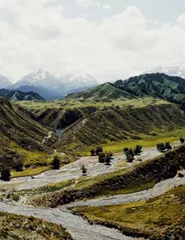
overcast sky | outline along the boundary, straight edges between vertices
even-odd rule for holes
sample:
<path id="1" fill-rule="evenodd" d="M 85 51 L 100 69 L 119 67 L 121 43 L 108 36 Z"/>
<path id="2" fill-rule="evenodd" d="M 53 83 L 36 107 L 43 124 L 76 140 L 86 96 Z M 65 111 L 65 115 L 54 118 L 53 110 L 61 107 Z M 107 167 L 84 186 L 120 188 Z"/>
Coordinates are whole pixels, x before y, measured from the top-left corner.
<path id="1" fill-rule="evenodd" d="M 24 75 L 37 69 L 42 68 L 53 73 L 75 73 L 86 72 L 91 74 L 99 81 L 108 81 L 113 79 L 124 78 L 141 73 L 159 66 L 185 66 L 185 0 L 0 0 L 0 73 L 13 79 L 17 80 Z"/>

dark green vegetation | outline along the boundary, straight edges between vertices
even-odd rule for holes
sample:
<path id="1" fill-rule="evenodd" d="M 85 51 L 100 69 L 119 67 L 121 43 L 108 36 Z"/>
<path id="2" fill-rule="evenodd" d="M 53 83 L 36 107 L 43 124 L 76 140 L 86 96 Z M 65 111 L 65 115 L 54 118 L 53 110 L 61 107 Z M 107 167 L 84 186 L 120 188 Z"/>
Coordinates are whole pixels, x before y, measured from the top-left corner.
<path id="1" fill-rule="evenodd" d="M 69 233 L 67 233 L 65 229 L 60 225 L 49 223 L 43 220 L 34 218 L 35 217 L 27 217 L 11 214 L 5 213 L 1 213 L 0 211 L 0 239 L 17 240 L 27 239 L 28 240 L 44 240 L 42 239 L 51 240 L 72 240 L 72 238 Z"/>
<path id="2" fill-rule="evenodd" d="M 114 99 L 131 99 L 145 97 L 159 98 L 175 103 L 180 104 L 183 109 L 185 102 L 185 80 L 179 77 L 174 77 L 170 76 L 160 73 L 154 74 L 147 74 L 136 76 L 124 81 L 120 79 L 113 84 L 107 83 L 83 92 L 71 94 L 67 96 L 67 99 L 78 99 L 92 101 L 110 101 Z"/>
<path id="3" fill-rule="evenodd" d="M 12 90 L 0 89 L 0 95 L 1 97 L 5 97 L 5 98 L 14 102 L 20 101 L 33 100 L 37 100 L 42 101 L 45 99 L 38 94 L 34 92 L 24 92 L 16 90 Z"/>
<path id="4" fill-rule="evenodd" d="M 56 156 L 58 155 L 54 156 L 52 163 L 52 165 L 53 169 L 57 169 L 56 170 L 60 169 L 60 160 L 58 156 Z"/>
<path id="5" fill-rule="evenodd" d="M 184 213 L 185 205 L 185 186 L 181 186 L 168 192 L 163 195 L 147 201 L 126 204 L 122 205 L 99 207 L 78 207 L 73 210 L 81 213 L 81 214 L 86 216 L 88 219 L 94 223 L 101 224 L 110 227 L 116 228 L 120 230 L 124 233 L 129 235 L 146 237 L 150 239 L 157 240 L 185 239 L 185 211 Z"/>
<path id="6" fill-rule="evenodd" d="M 125 81 L 119 80 L 115 82 L 115 86 L 116 86 L 120 89 L 134 95 L 134 96 L 141 97 L 146 97 L 150 96 L 152 97 L 159 98 L 175 103 L 179 104 L 183 106 L 185 102 L 185 80 L 179 77 L 174 77 L 159 73 L 155 73 L 157 74 L 147 74 L 134 77 L 131 78 Z"/>
<path id="7" fill-rule="evenodd" d="M 11 176 L 10 170 L 8 168 L 4 168 L 4 166 L 1 171 L 1 178 L 0 179 L 4 181 L 9 181 Z"/>
<path id="8" fill-rule="evenodd" d="M 76 185 L 75 189 L 71 189 L 51 194 L 45 195 L 34 200 L 36 204 L 41 205 L 46 205 L 52 207 L 56 207 L 60 205 L 72 202 L 76 200 L 81 200 L 85 198 L 92 198 L 104 195 L 113 195 L 123 193 L 135 192 L 141 190 L 152 187 L 156 183 L 165 179 L 172 178 L 176 176 L 178 170 L 185 168 L 185 146 L 183 145 L 175 150 L 168 152 L 161 157 L 140 164 L 132 168 L 127 170 L 123 170 L 113 174 L 112 173 L 104 175 L 99 176 L 92 179 L 87 180 L 83 183 Z"/>

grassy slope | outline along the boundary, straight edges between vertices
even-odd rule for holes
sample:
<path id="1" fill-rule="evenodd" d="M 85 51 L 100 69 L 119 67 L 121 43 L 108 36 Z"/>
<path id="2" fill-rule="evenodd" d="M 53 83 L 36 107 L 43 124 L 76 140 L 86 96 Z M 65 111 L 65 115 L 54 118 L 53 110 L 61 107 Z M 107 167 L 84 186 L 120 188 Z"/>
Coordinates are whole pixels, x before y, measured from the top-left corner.
<path id="1" fill-rule="evenodd" d="M 11 214 L 5 213 L 1 213 L 0 211 L 0 239 L 19 240 L 23 239 L 32 240 L 44 240 L 42 239 L 49 240 L 72 240 L 72 237 L 66 231 L 62 226 L 55 224 L 49 223 L 45 221 L 40 219 L 36 219 L 33 217 L 27 217 Z"/>
<path id="2" fill-rule="evenodd" d="M 171 131 L 185 126 L 185 120 L 183 115 L 179 109 L 175 106 L 171 104 L 163 104 L 157 105 L 149 105 L 145 107 L 139 108 L 125 108 L 117 109 L 116 107 L 112 107 L 101 109 L 92 114 L 80 121 L 75 124 L 64 132 L 61 141 L 56 147 L 62 146 L 63 149 L 67 149 L 69 151 L 74 150 L 82 152 L 82 148 L 85 151 L 89 150 L 87 146 L 91 146 L 101 144 L 107 144 L 107 146 L 115 145 L 121 143 L 125 140 L 134 139 L 139 139 L 146 138 L 147 134 L 149 139 L 153 134 L 159 134 Z M 157 139 L 157 137 L 153 139 Z"/>
<path id="3" fill-rule="evenodd" d="M 145 148 L 150 147 L 155 147 L 157 143 L 162 142 L 169 142 L 172 144 L 177 141 L 179 140 L 179 138 L 184 136 L 185 134 L 185 128 L 180 128 L 171 131 L 163 132 L 160 133 L 156 136 L 147 135 L 142 137 L 142 139 L 138 140 L 131 139 L 119 142 L 109 142 L 105 144 L 102 145 L 105 152 L 106 151 L 110 151 L 114 153 L 124 152 L 123 151 L 123 149 L 124 147 L 133 148 L 137 145 L 141 145 Z"/>
<path id="4" fill-rule="evenodd" d="M 35 174 L 40 172 L 49 168 L 48 164 L 51 162 L 51 155 L 50 155 L 52 151 L 50 147 L 46 146 L 41 143 L 44 137 L 48 135 L 48 130 L 44 128 L 37 122 L 33 120 L 30 113 L 26 110 L 18 105 L 12 103 L 0 97 L 0 125 L 1 129 L 0 134 L 1 141 L 0 150 L 0 165 L 11 167 L 13 167 L 15 162 L 19 161 L 23 161 L 27 167 L 25 171 L 21 172 L 12 172 L 12 176 L 29 175 Z"/>
<path id="5" fill-rule="evenodd" d="M 80 93 L 73 93 L 67 96 L 66 99 L 85 99 L 97 101 L 99 100 L 104 101 L 110 101 L 116 99 L 131 99 L 136 98 L 136 97 L 129 93 L 114 86 L 114 85 L 110 83 L 107 83 L 103 84 L 85 91 Z"/>
<path id="6" fill-rule="evenodd" d="M 106 221 L 129 229 L 132 233 L 132 229 L 136 230 L 141 233 L 147 234 L 151 237 L 152 236 L 156 236 L 155 240 L 156 239 L 185 239 L 185 186 L 181 186 L 168 192 L 162 196 L 146 201 L 139 202 L 122 205 L 115 206 L 95 207 L 84 207 L 73 209 L 85 215 L 88 219 L 93 221 L 98 219 L 101 223 Z"/>
<path id="7" fill-rule="evenodd" d="M 157 73 L 155 74 L 145 74 L 131 78 L 126 81 L 122 81 L 120 80 L 115 83 L 115 85 L 121 89 L 130 93 L 138 97 L 145 97 L 143 96 L 151 97 L 155 97 L 167 100 L 174 103 L 183 104 L 185 103 L 185 80 L 179 77 L 174 77 L 163 74 Z"/>

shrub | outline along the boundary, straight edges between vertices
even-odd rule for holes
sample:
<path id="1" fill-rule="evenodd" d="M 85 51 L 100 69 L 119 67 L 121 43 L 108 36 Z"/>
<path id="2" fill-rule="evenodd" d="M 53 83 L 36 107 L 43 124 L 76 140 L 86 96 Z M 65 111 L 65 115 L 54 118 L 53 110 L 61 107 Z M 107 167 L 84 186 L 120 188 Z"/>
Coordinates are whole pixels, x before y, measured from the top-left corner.
<path id="1" fill-rule="evenodd" d="M 15 202 L 19 201 L 20 197 L 18 196 L 20 195 L 14 194 L 12 196 L 13 201 L 17 201 Z"/>
<path id="2" fill-rule="evenodd" d="M 90 153 L 91 151 L 91 156 L 95 156 L 95 151 L 96 150 L 92 149 L 91 149 Z"/>
<path id="3" fill-rule="evenodd" d="M 185 141 L 185 139 L 181 137 L 180 140 L 180 142 L 182 145 Z"/>
<path id="4" fill-rule="evenodd" d="M 103 153 L 103 148 L 101 146 L 97 146 L 96 151 L 96 155 L 100 155 L 98 154 Z"/>
<path id="5" fill-rule="evenodd" d="M 125 152 L 125 153 L 130 149 L 126 147 L 122 150 Z"/>
<path id="6" fill-rule="evenodd" d="M 106 153 L 105 156 L 105 160 L 104 160 L 106 164 L 107 165 L 111 165 L 111 163 L 112 153 L 108 152 L 110 153 Z"/>
<path id="7" fill-rule="evenodd" d="M 81 168 L 82 172 L 82 175 L 85 176 L 86 176 L 87 172 L 87 170 L 85 166 L 83 164 Z"/>
<path id="8" fill-rule="evenodd" d="M 52 163 L 53 169 L 57 169 L 56 170 L 60 169 L 60 160 L 58 156 L 56 156 L 58 155 L 54 156 Z"/>
<path id="9" fill-rule="evenodd" d="M 136 155 L 140 154 L 142 150 L 142 146 L 138 145 L 137 145 L 134 151 L 134 155 Z"/>
<path id="10" fill-rule="evenodd" d="M 172 148 L 172 147 L 169 142 L 166 142 L 166 146 L 165 146 L 167 150 L 171 150 Z"/>
<path id="11" fill-rule="evenodd" d="M 133 162 L 134 158 L 133 155 L 128 152 L 126 154 L 127 162 Z"/>
<path id="12" fill-rule="evenodd" d="M 157 150 L 160 151 L 161 151 L 161 152 L 166 150 L 166 147 L 164 143 L 160 143 L 158 144 L 157 145 Z"/>
<path id="13" fill-rule="evenodd" d="M 7 168 L 3 168 L 1 172 L 1 179 L 4 181 L 10 181 L 11 174 L 9 169 Z"/>
<path id="14" fill-rule="evenodd" d="M 99 154 L 99 161 L 100 163 L 104 163 L 105 161 L 105 152 L 104 154 L 103 152 Z"/>
<path id="15" fill-rule="evenodd" d="M 14 165 L 13 168 L 16 169 L 14 170 L 18 172 L 23 171 L 23 160 L 21 159 L 18 159 L 14 160 Z"/>
<path id="16" fill-rule="evenodd" d="M 134 153 L 132 149 L 128 149 L 127 153 L 126 151 L 125 153 L 127 161 L 128 162 L 133 162 L 134 158 Z"/>

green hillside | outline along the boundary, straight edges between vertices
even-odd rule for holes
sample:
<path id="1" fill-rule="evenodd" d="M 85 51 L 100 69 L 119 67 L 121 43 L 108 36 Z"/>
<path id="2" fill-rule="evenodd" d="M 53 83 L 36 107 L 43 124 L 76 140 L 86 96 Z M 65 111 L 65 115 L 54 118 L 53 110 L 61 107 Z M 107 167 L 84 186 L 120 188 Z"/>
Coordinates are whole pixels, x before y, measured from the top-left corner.
<path id="1" fill-rule="evenodd" d="M 76 99 L 100 101 L 106 101 L 118 99 L 131 99 L 136 98 L 135 96 L 125 91 L 118 88 L 112 84 L 110 83 L 106 83 L 90 89 L 86 91 L 79 93 L 74 93 L 67 96 L 66 99 Z"/>
<path id="2" fill-rule="evenodd" d="M 85 145 L 90 146 L 99 144 L 103 144 L 109 142 L 117 142 L 129 139 L 139 139 L 148 134 L 158 133 L 175 129 L 180 128 L 185 126 L 185 119 L 182 113 L 179 108 L 172 104 L 151 104 L 145 107 L 137 108 L 130 107 L 124 108 L 110 107 L 106 107 L 102 108 L 91 114 L 81 119 L 71 126 L 64 131 L 61 141 L 57 146 L 58 147 L 62 146 L 62 150 L 64 147 L 79 148 Z"/>
<path id="3" fill-rule="evenodd" d="M 146 74 L 134 77 L 131 78 L 125 81 L 119 80 L 115 82 L 115 86 L 125 91 L 138 97 L 147 97 L 151 96 L 152 97 L 159 98 L 175 103 L 183 105 L 185 102 L 185 80 L 179 77 L 172 77 L 164 74 L 158 73 L 154 74 Z"/>
<path id="4" fill-rule="evenodd" d="M 32 114 L 23 108 L 18 105 L 11 103 L 4 98 L 0 98 L 0 136 L 1 140 L 0 149 L 0 165 L 12 165 L 16 161 L 20 160 L 26 161 L 28 154 L 34 161 L 34 153 L 37 153 L 38 156 L 44 154 L 49 151 L 49 148 L 43 145 L 42 142 L 43 138 L 48 135 L 48 131 L 44 128 L 37 122 L 32 119 Z M 41 152 L 39 153 L 36 152 Z"/>
<path id="5" fill-rule="evenodd" d="M 154 74 L 145 74 L 130 78 L 127 80 L 117 80 L 114 84 L 108 83 L 103 84 L 96 87 L 80 93 L 76 93 L 68 95 L 66 99 L 76 100 L 97 101 L 105 102 L 117 100 L 122 100 L 135 99 L 143 97 L 152 98 L 157 98 L 169 101 L 181 105 L 181 107 L 184 107 L 185 101 L 185 79 L 178 77 L 174 77 L 170 76 L 160 73 Z"/>

